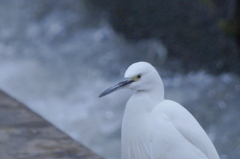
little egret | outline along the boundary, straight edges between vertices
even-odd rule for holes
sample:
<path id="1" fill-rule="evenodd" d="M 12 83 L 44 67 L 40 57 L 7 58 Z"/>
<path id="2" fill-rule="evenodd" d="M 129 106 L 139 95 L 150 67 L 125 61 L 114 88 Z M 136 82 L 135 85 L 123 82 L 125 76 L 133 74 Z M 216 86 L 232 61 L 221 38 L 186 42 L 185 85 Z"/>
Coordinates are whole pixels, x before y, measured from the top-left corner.
<path id="1" fill-rule="evenodd" d="M 121 137 L 121 158 L 124 159 L 219 159 L 218 154 L 213 144 L 203 129 L 192 115 L 181 105 L 173 101 L 164 99 L 164 89 L 162 81 L 156 69 L 150 64 L 146 62 L 140 62 L 130 65 L 125 74 L 125 80 L 112 87 L 109 88 L 99 95 L 100 98 L 120 88 L 127 86 L 135 92 L 128 101 L 125 110 L 122 124 Z"/>

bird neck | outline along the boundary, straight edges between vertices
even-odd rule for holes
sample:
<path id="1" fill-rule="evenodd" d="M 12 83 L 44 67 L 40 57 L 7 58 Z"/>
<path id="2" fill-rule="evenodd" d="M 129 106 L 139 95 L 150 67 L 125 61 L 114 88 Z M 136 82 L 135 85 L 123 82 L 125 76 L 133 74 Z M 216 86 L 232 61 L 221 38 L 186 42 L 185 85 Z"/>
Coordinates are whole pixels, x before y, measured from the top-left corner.
<path id="1" fill-rule="evenodd" d="M 150 90 L 143 92 L 141 92 L 145 94 L 143 95 L 146 96 L 151 100 L 152 100 L 152 102 L 155 106 L 163 100 L 164 100 L 164 90 L 162 85 L 159 85 Z"/>
<path id="2" fill-rule="evenodd" d="M 133 140 L 141 138 L 141 136 L 146 136 L 146 128 L 148 124 L 148 118 L 151 113 L 156 106 L 163 100 L 164 100 L 164 94 L 163 87 L 159 86 L 155 88 L 150 90 L 140 91 L 136 91 L 131 97 L 128 101 L 125 110 L 122 123 L 122 145 L 129 144 L 130 144 Z"/>
<path id="3" fill-rule="evenodd" d="M 134 93 L 129 100 L 127 104 L 126 111 L 129 110 L 134 110 L 140 112 L 146 113 L 150 113 L 154 108 L 159 103 L 163 100 L 164 100 L 164 92 L 163 85 L 160 84 L 158 85 L 152 89 L 148 90 L 143 90 L 134 92 Z"/>
<path id="4" fill-rule="evenodd" d="M 126 106 L 122 123 L 122 143 L 131 143 L 131 141 L 139 137 L 147 135 L 146 134 L 146 127 L 148 124 L 148 120 L 147 120 L 153 109 L 163 100 L 164 100 L 164 91 L 162 86 L 160 85 L 156 85 L 158 86 L 150 90 L 138 91 L 134 92 L 134 93 L 128 101 Z M 139 133 L 134 133 L 137 132 Z"/>

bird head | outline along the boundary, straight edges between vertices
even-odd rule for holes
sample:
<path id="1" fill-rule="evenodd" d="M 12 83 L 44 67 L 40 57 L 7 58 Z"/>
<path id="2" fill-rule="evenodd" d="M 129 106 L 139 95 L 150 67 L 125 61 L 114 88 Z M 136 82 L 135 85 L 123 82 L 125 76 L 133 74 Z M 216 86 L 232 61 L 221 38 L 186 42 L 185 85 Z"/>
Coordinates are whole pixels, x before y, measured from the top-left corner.
<path id="1" fill-rule="evenodd" d="M 107 89 L 98 96 L 101 97 L 111 93 L 119 89 L 120 88 L 127 87 L 133 90 L 138 91 L 145 91 L 153 89 L 159 81 L 161 81 L 160 77 L 158 73 L 154 67 L 150 64 L 146 62 L 138 62 L 129 66 L 124 75 L 125 79 L 117 84 Z"/>

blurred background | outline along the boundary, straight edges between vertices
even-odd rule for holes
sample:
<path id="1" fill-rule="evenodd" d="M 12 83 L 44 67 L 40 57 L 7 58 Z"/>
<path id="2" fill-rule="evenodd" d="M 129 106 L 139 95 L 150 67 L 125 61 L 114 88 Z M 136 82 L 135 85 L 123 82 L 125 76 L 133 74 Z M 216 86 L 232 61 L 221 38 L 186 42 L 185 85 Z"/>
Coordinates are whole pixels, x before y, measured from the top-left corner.
<path id="1" fill-rule="evenodd" d="M 163 80 L 165 86 L 166 98 L 177 101 L 187 108 L 197 119 L 207 132 L 214 143 L 222 159 L 238 159 L 240 155 L 240 77 L 240 0 L 105 0 L 0 0 L 0 88 L 26 105 L 32 110 L 49 121 L 74 139 L 82 143 L 98 154 L 108 159 L 120 159 L 120 129 L 125 103 L 131 94 L 130 90 L 123 90 L 100 99 L 97 97 L 101 91 L 121 80 L 127 67 L 134 62 L 145 61 L 152 63 L 158 70 Z"/>

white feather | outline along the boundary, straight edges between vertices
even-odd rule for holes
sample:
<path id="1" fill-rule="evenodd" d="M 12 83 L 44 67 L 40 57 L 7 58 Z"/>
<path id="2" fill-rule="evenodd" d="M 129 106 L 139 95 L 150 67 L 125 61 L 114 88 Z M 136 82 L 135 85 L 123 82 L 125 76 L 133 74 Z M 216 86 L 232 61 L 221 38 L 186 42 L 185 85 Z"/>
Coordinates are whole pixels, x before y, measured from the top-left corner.
<path id="1" fill-rule="evenodd" d="M 108 89 L 99 96 L 102 96 L 108 94 L 129 83 L 129 88 L 135 92 L 128 101 L 126 106 L 122 124 L 121 153 L 123 159 L 220 159 L 215 148 L 211 141 L 203 129 L 197 121 L 186 109 L 176 102 L 164 99 L 164 90 L 162 81 L 157 71 L 151 64 L 144 62 L 139 62 L 130 66 L 126 72 L 124 77 L 128 79 L 113 87 Z"/>

